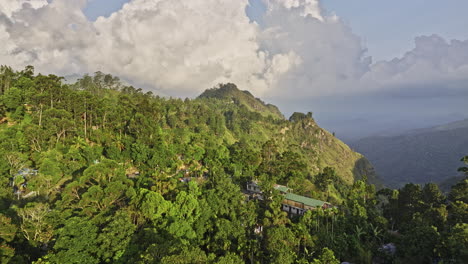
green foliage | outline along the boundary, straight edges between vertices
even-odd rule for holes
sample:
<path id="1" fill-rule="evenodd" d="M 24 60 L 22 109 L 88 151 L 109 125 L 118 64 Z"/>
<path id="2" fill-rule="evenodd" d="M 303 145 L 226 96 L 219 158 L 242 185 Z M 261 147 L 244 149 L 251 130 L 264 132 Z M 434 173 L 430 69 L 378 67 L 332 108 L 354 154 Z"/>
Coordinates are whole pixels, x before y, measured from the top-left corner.
<path id="1" fill-rule="evenodd" d="M 319 258 L 320 259 L 314 259 L 313 264 L 338 264 L 341 262 L 335 258 L 334 252 L 327 248 L 323 248 L 322 252 Z"/>
<path id="2" fill-rule="evenodd" d="M 98 244 L 99 250 L 97 254 L 101 262 L 112 263 L 119 262 L 123 262 L 124 255 L 129 245 L 132 236 L 136 229 L 136 225 L 132 223 L 132 220 L 128 212 L 124 211 L 118 211 L 107 223 L 105 227 L 101 229 L 96 239 Z"/>
<path id="3" fill-rule="evenodd" d="M 283 226 L 279 226 L 267 230 L 266 237 L 267 244 L 266 244 L 269 254 L 268 259 L 273 263 L 293 263 L 296 257 L 294 250 L 298 242 L 291 230 Z"/>
<path id="4" fill-rule="evenodd" d="M 452 262 L 453 263 L 463 263 L 468 257 L 468 223 L 459 223 L 454 226 L 447 235 L 442 243 L 442 247 L 445 252 L 444 257 L 448 259 L 448 263 Z"/>
<path id="5" fill-rule="evenodd" d="M 468 176 L 468 167 L 461 167 L 457 170 L 461 172 L 462 172 L 466 175 Z M 468 164 L 468 156 L 465 156 L 460 160 L 466 164 Z"/>
<path id="6" fill-rule="evenodd" d="M 21 104 L 23 100 L 21 90 L 17 88 L 14 87 L 9 89 L 4 93 L 3 98 L 3 103 L 5 106 L 7 110 L 14 110 L 18 108 Z"/>
<path id="7" fill-rule="evenodd" d="M 2 214 L 0 214 L 0 263 L 8 263 L 15 253 L 15 249 L 9 244 L 15 238 L 17 231 L 18 227 L 13 223 L 12 224 L 12 219 Z"/>
<path id="8" fill-rule="evenodd" d="M 97 254 L 100 249 L 98 246 L 98 234 L 99 228 L 91 222 L 86 219 L 76 217 L 66 220 L 64 227 L 58 230 L 57 237 L 52 253 L 45 257 L 52 263 L 100 263 Z"/>
<path id="9" fill-rule="evenodd" d="M 451 190 L 449 194 L 449 200 L 454 201 L 461 201 L 465 203 L 468 203 L 468 178 L 466 178 L 455 184 L 457 185 L 452 186 Z"/>
<path id="10" fill-rule="evenodd" d="M 252 110 L 261 114 L 264 116 L 270 116 L 276 118 L 283 119 L 283 116 L 280 111 L 276 107 L 272 105 L 266 104 L 259 99 L 254 97 L 250 92 L 246 91 L 240 91 L 235 84 L 230 83 L 226 84 L 220 84 L 217 88 L 209 89 L 200 95 L 199 98 L 210 98 L 223 99 L 229 103 L 233 103 L 237 105 L 243 106 L 250 110 Z"/>
<path id="11" fill-rule="evenodd" d="M 410 263 L 428 263 L 435 257 L 434 250 L 436 246 L 440 241 L 440 235 L 436 228 L 430 226 L 424 225 L 414 226 L 410 232 L 402 238 L 400 242 L 397 246 L 400 250 L 399 251 L 399 255 L 403 258 Z"/>
<path id="12" fill-rule="evenodd" d="M 383 255 L 390 261 L 426 262 L 436 258 L 454 262 L 466 258 L 467 181 L 462 181 L 453 187 L 447 199 L 433 183 L 422 187 L 411 183 L 399 190 L 382 190 L 377 194 L 365 175 L 372 177 L 366 160 L 316 124 L 311 114 L 294 113 L 288 122 L 277 109 L 228 83 L 209 90 L 195 100 L 187 100 L 161 98 L 119 82 L 118 78 L 98 72 L 93 76 L 85 76 L 72 85 L 65 85 L 60 77 L 53 75 L 35 75 L 32 66 L 18 73 L 3 65 L 0 69 L 0 261 L 6 263 L 337 263 L 341 260 L 356 263 L 370 263 Z M 294 193 L 330 201 L 335 207 L 308 211 L 302 216 L 289 215 L 281 209 L 284 196 L 274 188 L 274 184 L 288 185 Z M 244 194 L 245 183 L 252 180 L 260 180 L 264 200 L 248 200 Z M 379 249 L 383 244 L 391 242 L 402 248 L 397 255 L 385 254 Z M 387 230 L 398 230 L 397 235 Z"/>

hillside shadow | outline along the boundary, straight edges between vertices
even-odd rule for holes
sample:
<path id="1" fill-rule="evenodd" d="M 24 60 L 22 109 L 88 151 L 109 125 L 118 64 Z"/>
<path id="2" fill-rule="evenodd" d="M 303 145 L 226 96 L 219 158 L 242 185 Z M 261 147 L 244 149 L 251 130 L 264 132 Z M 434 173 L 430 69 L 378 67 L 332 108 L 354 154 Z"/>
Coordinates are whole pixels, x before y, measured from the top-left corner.
<path id="1" fill-rule="evenodd" d="M 380 179 L 375 169 L 367 158 L 363 157 L 361 158 L 355 162 L 353 170 L 353 174 L 356 176 L 356 180 L 360 180 L 364 177 L 362 176 L 367 176 L 368 182 L 368 183 L 373 184 L 375 185 L 376 189 L 381 189 L 385 187 L 382 179 Z"/>

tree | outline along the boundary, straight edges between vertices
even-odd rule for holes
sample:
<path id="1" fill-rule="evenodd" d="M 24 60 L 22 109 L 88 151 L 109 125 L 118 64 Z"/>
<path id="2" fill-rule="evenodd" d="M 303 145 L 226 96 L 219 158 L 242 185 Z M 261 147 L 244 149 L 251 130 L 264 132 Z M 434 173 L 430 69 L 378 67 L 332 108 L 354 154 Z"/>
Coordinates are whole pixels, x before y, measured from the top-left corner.
<path id="1" fill-rule="evenodd" d="M 454 226 L 449 233 L 445 238 L 442 244 L 443 246 L 443 250 L 445 251 L 444 258 L 448 260 L 448 263 L 464 263 L 468 257 L 468 223 L 459 223 Z"/>
<path id="2" fill-rule="evenodd" d="M 450 192 L 448 196 L 449 200 L 453 202 L 458 201 L 465 202 L 463 203 L 468 203 L 468 178 L 465 178 L 452 187 Z"/>
<path id="3" fill-rule="evenodd" d="M 325 248 L 322 249 L 322 252 L 318 259 L 313 259 L 315 260 L 311 263 L 314 264 L 338 264 L 341 262 L 335 258 L 334 253 L 333 251 L 325 247 Z"/>
<path id="4" fill-rule="evenodd" d="M 11 67 L 5 66 L 1 65 L 3 66 L 0 66 L 0 95 L 5 93 L 10 88 L 11 84 L 14 80 L 16 74 L 15 73 L 12 69 Z"/>
<path id="5" fill-rule="evenodd" d="M 17 226 L 13 223 L 11 218 L 6 216 L 7 215 L 0 214 L 0 263 L 9 263 L 9 262 L 14 255 L 15 253 L 15 249 L 8 243 L 12 242 L 16 235 L 17 230 Z"/>
<path id="6" fill-rule="evenodd" d="M 457 170 L 461 172 L 462 172 L 466 175 L 468 176 L 468 167 L 464 166 L 466 167 L 461 167 Z M 468 165 L 468 156 L 464 156 L 461 160 L 463 162 Z"/>
<path id="7" fill-rule="evenodd" d="M 29 79 L 32 79 L 34 76 L 35 69 L 34 66 L 30 65 L 27 65 L 24 70 L 21 71 L 20 74 L 22 77 L 25 77 Z"/>
<path id="8" fill-rule="evenodd" d="M 253 149 L 251 145 L 244 141 L 239 141 L 229 147 L 230 155 L 230 169 L 232 174 L 236 177 L 240 178 L 245 182 L 252 179 L 251 178 L 258 167 L 261 161 L 261 158 L 258 152 Z"/>
<path id="9" fill-rule="evenodd" d="M 243 263 L 243 260 L 237 255 L 233 253 L 228 252 L 226 255 L 219 258 L 216 263 L 219 264 L 236 264 Z"/>
<path id="10" fill-rule="evenodd" d="M 209 230 L 213 235 L 207 239 L 207 247 L 217 254 L 223 254 L 226 252 L 237 251 L 242 247 L 247 246 L 246 233 L 249 234 L 250 228 L 254 228 L 256 219 L 252 219 L 252 216 L 242 207 L 245 198 L 241 195 L 238 186 L 232 183 L 231 179 L 224 177 L 218 177 L 215 182 L 209 182 L 213 185 L 212 189 L 206 191 L 206 202 L 204 210 L 200 216 L 201 220 L 206 219 L 203 226 L 197 224 L 197 230 L 198 236 Z"/>
<path id="11" fill-rule="evenodd" d="M 277 227 L 273 227 L 268 229 L 266 233 L 266 248 L 269 253 L 268 258 L 271 263 L 279 263 L 286 264 L 295 262 L 296 256 L 295 249 L 298 243 L 298 241 L 294 235 L 292 231 L 284 226 L 279 226 Z"/>
<path id="12" fill-rule="evenodd" d="M 413 228 L 405 234 L 397 245 L 398 250 L 398 254 L 408 263 L 431 263 L 433 259 L 437 256 L 435 250 L 436 246 L 440 240 L 440 235 L 436 228 L 431 226 L 425 225 L 421 223 L 415 222 Z"/>
<path id="13" fill-rule="evenodd" d="M 22 95 L 22 91 L 18 88 L 12 87 L 5 92 L 3 96 L 3 103 L 6 107 L 6 110 L 9 111 L 15 110 L 19 107 L 20 107 L 23 101 Z"/>
<path id="14" fill-rule="evenodd" d="M 328 191 L 330 186 L 337 178 L 336 171 L 331 167 L 328 167 L 324 168 L 323 172 L 315 176 L 315 180 L 314 182 L 317 187 L 322 191 L 327 191 L 327 196 L 329 195 Z"/>
<path id="15" fill-rule="evenodd" d="M 48 204 L 38 203 L 28 203 L 24 208 L 20 208 L 16 211 L 21 220 L 20 228 L 25 238 L 29 241 L 38 243 L 37 245 L 47 244 L 51 240 L 53 235 L 53 231 L 52 227 L 47 220 L 47 216 L 50 210 Z"/>
<path id="16" fill-rule="evenodd" d="M 200 264 L 209 263 L 209 259 L 204 251 L 197 247 L 192 247 L 188 248 L 186 247 L 178 254 L 177 254 L 166 256 L 162 258 L 161 263 L 166 264 Z"/>
<path id="17" fill-rule="evenodd" d="M 279 175 L 279 181 L 284 183 L 293 178 L 300 179 L 304 179 L 307 174 L 307 166 L 305 161 L 301 155 L 295 152 L 291 151 L 284 151 L 280 156 L 277 164 L 278 168 Z"/>
<path id="18" fill-rule="evenodd" d="M 132 223 L 131 218 L 127 211 L 121 210 L 112 216 L 104 228 L 101 229 L 97 237 L 98 249 L 97 254 L 102 262 L 121 262 L 125 252 L 129 246 L 132 236 L 136 229 L 136 226 Z"/>
<path id="19" fill-rule="evenodd" d="M 100 262 L 97 253 L 99 247 L 97 238 L 99 229 L 87 218 L 73 217 L 65 221 L 64 227 L 58 230 L 57 237 L 52 253 L 46 256 L 45 259 L 53 263 L 89 263 L 91 264 Z"/>
<path id="20" fill-rule="evenodd" d="M 410 183 L 405 185 L 399 192 L 398 201 L 398 206 L 399 210 L 398 214 L 397 223 L 401 226 L 404 224 L 409 224 L 413 218 L 415 213 L 420 212 L 423 204 L 422 199 L 422 191 L 420 186 L 415 184 Z"/>
<path id="21" fill-rule="evenodd" d="M 263 225 L 266 227 L 283 226 L 290 223 L 290 219 L 287 217 L 287 213 L 281 209 L 281 204 L 284 198 L 278 191 L 273 189 L 272 186 L 268 186 L 266 181 L 262 181 L 261 188 L 263 191 L 263 195 L 266 199 L 266 209 L 264 213 Z"/>
<path id="22" fill-rule="evenodd" d="M 433 183 L 428 183 L 423 187 L 422 194 L 422 199 L 426 206 L 433 207 L 437 207 L 441 205 L 444 202 L 445 198 L 441 191 L 440 190 L 437 184 Z"/>
<path id="23" fill-rule="evenodd" d="M 155 224 L 157 224 L 162 220 L 162 216 L 167 213 L 172 205 L 171 202 L 165 200 L 161 194 L 156 192 L 150 191 L 146 189 L 140 189 L 138 194 L 136 198 L 131 202 L 136 204 L 138 210 L 143 216 L 151 221 Z"/>
<path id="24" fill-rule="evenodd" d="M 448 207 L 448 221 L 451 226 L 453 226 L 459 223 L 468 223 L 468 204 L 463 202 L 464 201 L 455 201 L 450 203 Z"/>
<path id="25" fill-rule="evenodd" d="M 278 146 L 276 144 L 273 140 L 269 140 L 263 144 L 261 152 L 262 161 L 259 168 L 259 173 L 261 174 L 263 173 L 268 175 L 274 179 L 276 180 L 277 174 L 277 172 L 276 161 L 279 156 Z"/>
<path id="26" fill-rule="evenodd" d="M 57 144 L 61 138 L 65 138 L 67 132 L 73 131 L 74 127 L 74 123 L 71 121 L 72 117 L 71 113 L 67 111 L 62 109 L 50 108 L 43 113 L 44 122 L 44 126 L 45 130 L 52 134 L 55 134 Z"/>
<path id="27" fill-rule="evenodd" d="M 170 208 L 167 214 L 169 221 L 167 231 L 173 236 L 178 239 L 185 241 L 196 238 L 196 233 L 194 229 L 194 225 L 200 216 L 201 212 L 200 201 L 197 199 L 198 187 L 194 187 L 194 190 L 188 192 L 182 191 L 177 195 L 176 199 Z"/>

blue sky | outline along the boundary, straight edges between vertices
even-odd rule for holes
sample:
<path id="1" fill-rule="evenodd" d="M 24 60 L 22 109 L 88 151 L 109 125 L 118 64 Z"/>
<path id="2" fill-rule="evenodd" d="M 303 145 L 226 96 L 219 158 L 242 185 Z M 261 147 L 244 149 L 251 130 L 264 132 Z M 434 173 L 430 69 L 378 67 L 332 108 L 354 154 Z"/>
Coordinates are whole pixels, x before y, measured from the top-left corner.
<path id="1" fill-rule="evenodd" d="M 377 59 L 389 59 L 401 55 L 408 50 L 414 45 L 414 37 L 421 35 L 426 35 L 437 34 L 447 39 L 468 39 L 468 18 L 467 14 L 468 6 L 468 1 L 464 0 L 396 0 L 389 1 L 363 0 L 326 0 L 321 2 L 327 10 L 335 13 L 350 25 L 354 32 L 362 37 L 369 50 L 369 53 Z"/>
<path id="2" fill-rule="evenodd" d="M 119 10 L 126 3 L 130 1 L 128 0 L 90 0 L 85 10 L 84 11 L 90 20 L 95 20 L 97 17 L 102 16 L 107 16 L 114 12 Z"/>

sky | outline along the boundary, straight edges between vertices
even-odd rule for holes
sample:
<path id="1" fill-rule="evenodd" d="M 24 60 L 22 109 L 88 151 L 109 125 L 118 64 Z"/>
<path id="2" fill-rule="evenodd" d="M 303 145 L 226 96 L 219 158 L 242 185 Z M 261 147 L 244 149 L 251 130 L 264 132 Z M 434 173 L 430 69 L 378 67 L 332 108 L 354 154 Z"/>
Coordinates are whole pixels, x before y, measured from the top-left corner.
<path id="1" fill-rule="evenodd" d="M 437 0 L 416 0 L 408 1 L 402 0 L 386 1 L 364 0 L 326 0 L 321 3 L 326 12 L 339 15 L 344 22 L 352 27 L 353 31 L 362 38 L 369 52 L 375 60 L 389 60 L 402 55 L 414 45 L 414 36 L 438 34 L 446 39 L 468 39 L 468 20 L 465 13 L 468 8 L 468 1 L 460 0 L 441 1 Z M 121 9 L 121 7 L 130 0 L 92 0 L 84 10 L 85 15 L 91 20 L 95 20 L 100 16 L 108 16 L 112 13 Z M 260 1 L 250 1 L 251 7 L 246 11 L 250 19 L 260 20 L 266 6 Z"/>
<path id="2" fill-rule="evenodd" d="M 358 0 L 162 0 L 0 0 L 0 42 L 5 44 L 0 51 L 0 64 L 7 64 L 19 69 L 29 64 L 34 65 L 38 72 L 53 73 L 66 76 L 100 71 L 116 75 L 135 85 L 162 95 L 193 97 L 218 83 L 233 82 L 264 100 L 275 104 L 288 116 L 295 111 L 304 112 L 312 111 L 319 124 L 346 140 L 377 134 L 386 134 L 468 118 L 468 17 L 464 14 L 468 7 L 468 1 L 462 0 L 441 1 L 437 0 L 388 1 Z"/>
<path id="3" fill-rule="evenodd" d="M 324 8 L 339 15 L 347 24 L 350 24 L 356 34 L 362 37 L 370 53 L 377 60 L 385 59 L 390 60 L 396 57 L 400 57 L 414 45 L 414 37 L 422 35 L 429 35 L 436 34 L 449 40 L 454 39 L 458 39 L 463 40 L 468 38 L 468 21 L 465 10 L 468 10 L 468 1 L 462 0 L 450 0 L 446 1 L 434 0 L 414 0 L 408 1 L 402 0 L 386 1 L 364 0 L 323 0 Z"/>

